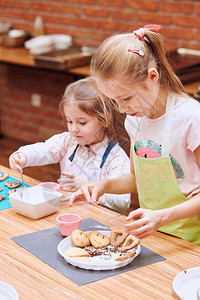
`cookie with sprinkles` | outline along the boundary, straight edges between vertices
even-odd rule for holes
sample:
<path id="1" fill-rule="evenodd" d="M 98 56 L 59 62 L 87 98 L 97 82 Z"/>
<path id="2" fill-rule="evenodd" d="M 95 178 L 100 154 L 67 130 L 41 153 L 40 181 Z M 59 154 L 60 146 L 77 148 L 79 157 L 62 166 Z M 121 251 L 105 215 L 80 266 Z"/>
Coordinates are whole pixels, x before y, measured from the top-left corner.
<path id="1" fill-rule="evenodd" d="M 13 189 L 19 187 L 21 184 L 21 182 L 9 181 L 4 184 L 4 185 L 11 189 Z"/>
<path id="2" fill-rule="evenodd" d="M 2 181 L 8 178 L 9 174 L 5 173 L 0 173 L 0 181 Z"/>
<path id="3" fill-rule="evenodd" d="M 17 191 L 17 189 L 12 189 L 8 191 L 8 195 L 9 195 Z"/>
<path id="4" fill-rule="evenodd" d="M 6 198 L 5 195 L 0 195 L 0 201 L 4 200 Z"/>

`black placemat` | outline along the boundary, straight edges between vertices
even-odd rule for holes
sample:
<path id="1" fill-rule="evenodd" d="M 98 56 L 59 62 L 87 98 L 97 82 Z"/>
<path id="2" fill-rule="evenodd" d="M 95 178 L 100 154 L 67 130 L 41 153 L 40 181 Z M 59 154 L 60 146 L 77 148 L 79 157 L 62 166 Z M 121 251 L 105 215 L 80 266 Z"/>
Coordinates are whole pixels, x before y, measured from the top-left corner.
<path id="1" fill-rule="evenodd" d="M 99 271 L 91 270 L 85 270 L 71 265 L 67 263 L 63 257 L 58 253 L 57 248 L 58 245 L 63 238 L 60 233 L 58 226 L 47 229 L 11 238 L 15 242 L 33 254 L 47 264 L 78 285 L 80 286 L 89 283 L 108 277 L 125 272 L 141 267 L 161 261 L 165 260 L 165 258 L 145 247 L 141 245 L 141 253 L 129 264 L 121 268 L 114 270 Z M 84 231 L 97 230 L 110 230 L 110 228 L 102 224 L 91 218 L 83 219 L 83 220 L 79 228 Z"/>

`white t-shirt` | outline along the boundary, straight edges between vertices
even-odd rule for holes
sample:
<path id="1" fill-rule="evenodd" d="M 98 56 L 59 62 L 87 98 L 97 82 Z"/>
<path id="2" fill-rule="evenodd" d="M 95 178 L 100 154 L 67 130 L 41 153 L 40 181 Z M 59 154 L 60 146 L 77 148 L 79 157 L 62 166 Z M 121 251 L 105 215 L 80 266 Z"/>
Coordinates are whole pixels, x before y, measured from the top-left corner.
<path id="1" fill-rule="evenodd" d="M 200 144 L 200 103 L 188 96 L 179 99 L 174 107 L 169 142 L 169 152 L 175 172 L 177 178 L 177 182 L 181 191 L 188 199 L 200 192 L 200 169 L 194 151 Z M 136 154 L 140 156 L 144 156 L 148 158 L 154 157 L 160 157 L 163 137 L 163 131 L 165 118 L 165 114 L 160 117 L 155 119 L 150 119 L 145 116 L 142 118 L 127 116 L 125 122 L 125 127 L 131 139 L 132 144 L 135 146 Z"/>

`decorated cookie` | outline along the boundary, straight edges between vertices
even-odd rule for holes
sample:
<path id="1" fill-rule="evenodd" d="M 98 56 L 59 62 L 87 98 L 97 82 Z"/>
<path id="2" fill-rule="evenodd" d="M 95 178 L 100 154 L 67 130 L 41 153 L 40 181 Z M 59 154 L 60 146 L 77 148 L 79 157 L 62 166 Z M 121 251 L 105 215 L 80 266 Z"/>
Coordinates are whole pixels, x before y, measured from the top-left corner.
<path id="1" fill-rule="evenodd" d="M 110 238 L 108 236 L 104 235 L 97 231 L 91 231 L 89 235 L 90 243 L 91 241 L 92 246 L 96 248 L 108 246 L 110 243 Z"/>
<path id="2" fill-rule="evenodd" d="M 11 181 L 13 182 L 9 181 L 4 184 L 4 185 L 11 189 L 17 188 L 18 187 L 21 185 L 21 182 L 17 182 Z"/>
<path id="3" fill-rule="evenodd" d="M 124 242 L 128 235 L 123 229 L 118 228 L 114 228 L 111 230 L 110 237 L 110 242 L 112 246 L 117 247 L 118 247 Z"/>
<path id="4" fill-rule="evenodd" d="M 76 247 L 80 247 L 83 248 L 90 245 L 90 241 L 88 235 L 84 232 L 78 229 L 77 229 L 72 232 L 71 237 L 73 243 Z"/>
<path id="5" fill-rule="evenodd" d="M 9 174 L 5 173 L 0 173 L 0 181 L 2 181 L 6 179 L 7 177 L 8 179 Z"/>
<path id="6" fill-rule="evenodd" d="M 12 189 L 8 191 L 8 193 L 9 195 L 17 191 L 17 189 Z"/>
<path id="7" fill-rule="evenodd" d="M 138 246 L 140 242 L 140 240 L 134 236 L 132 235 L 128 235 L 128 236 L 125 240 L 122 246 L 121 251 L 122 252 L 124 252 L 134 248 Z"/>
<path id="8" fill-rule="evenodd" d="M 5 195 L 0 195 L 0 201 L 4 200 L 6 198 Z"/>

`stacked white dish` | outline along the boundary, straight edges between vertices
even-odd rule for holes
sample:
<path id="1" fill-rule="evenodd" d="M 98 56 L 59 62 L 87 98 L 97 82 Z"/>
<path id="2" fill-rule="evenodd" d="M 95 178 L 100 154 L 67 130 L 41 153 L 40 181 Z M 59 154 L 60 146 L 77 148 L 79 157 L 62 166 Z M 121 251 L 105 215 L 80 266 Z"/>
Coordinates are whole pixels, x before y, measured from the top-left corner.
<path id="1" fill-rule="evenodd" d="M 63 50 L 67 49 L 72 46 L 72 40 L 71 36 L 62 34 L 53 34 L 51 35 L 43 35 L 35 37 L 25 42 L 25 48 L 29 49 L 31 54 L 39 55 L 40 54 L 46 53 L 57 50 Z"/>

